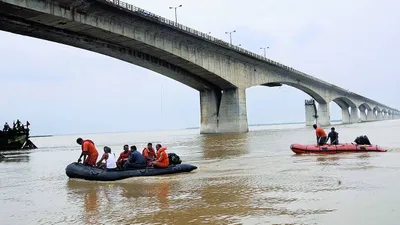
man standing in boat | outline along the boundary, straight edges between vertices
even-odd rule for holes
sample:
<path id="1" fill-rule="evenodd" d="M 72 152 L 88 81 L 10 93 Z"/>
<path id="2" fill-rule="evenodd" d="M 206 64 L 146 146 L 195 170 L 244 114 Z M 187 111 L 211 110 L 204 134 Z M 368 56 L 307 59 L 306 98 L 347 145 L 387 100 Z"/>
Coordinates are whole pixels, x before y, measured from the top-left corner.
<path id="1" fill-rule="evenodd" d="M 320 127 L 319 127 L 315 124 L 314 123 L 313 127 L 316 131 L 317 144 L 319 145 L 323 145 L 326 144 L 327 140 L 327 136 L 324 130 Z"/>
<path id="2" fill-rule="evenodd" d="M 335 128 L 333 127 L 332 126 L 331 131 L 328 135 L 328 137 L 327 141 L 330 140 L 330 144 L 333 145 L 337 145 L 339 144 L 338 137 L 339 139 L 338 134 L 339 133 L 335 132 Z"/>
<path id="3" fill-rule="evenodd" d="M 84 156 L 84 165 L 96 166 L 96 162 L 98 157 L 98 152 L 92 140 L 84 140 L 81 138 L 79 138 L 76 140 L 78 144 L 82 146 L 82 152 L 78 160 L 78 163 L 82 161 L 81 160 L 82 156 Z"/>
<path id="4" fill-rule="evenodd" d="M 10 129 L 10 127 L 7 122 L 5 122 L 3 130 L 3 132 L 8 132 Z"/>

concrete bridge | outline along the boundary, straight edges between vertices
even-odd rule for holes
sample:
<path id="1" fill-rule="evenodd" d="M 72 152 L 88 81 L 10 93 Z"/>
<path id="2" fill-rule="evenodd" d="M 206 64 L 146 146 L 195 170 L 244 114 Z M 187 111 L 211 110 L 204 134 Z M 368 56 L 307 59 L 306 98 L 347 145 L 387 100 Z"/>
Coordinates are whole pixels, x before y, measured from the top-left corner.
<path id="1" fill-rule="evenodd" d="M 400 111 L 326 82 L 276 62 L 203 33 L 161 17 L 121 1 L 92 0 L 0 0 L 0 30 L 60 43 L 110 56 L 154 71 L 176 80 L 199 91 L 201 108 L 201 133 L 248 132 L 248 126 L 246 104 L 246 88 L 262 85 L 271 87 L 275 86 L 288 85 L 301 90 L 311 96 L 312 100 L 305 103 L 306 114 L 306 124 L 310 125 L 316 121 L 321 126 L 330 125 L 330 112 L 329 103 L 333 101 L 342 108 L 342 119 L 344 123 L 355 123 L 361 121 L 370 121 L 400 118 Z"/>

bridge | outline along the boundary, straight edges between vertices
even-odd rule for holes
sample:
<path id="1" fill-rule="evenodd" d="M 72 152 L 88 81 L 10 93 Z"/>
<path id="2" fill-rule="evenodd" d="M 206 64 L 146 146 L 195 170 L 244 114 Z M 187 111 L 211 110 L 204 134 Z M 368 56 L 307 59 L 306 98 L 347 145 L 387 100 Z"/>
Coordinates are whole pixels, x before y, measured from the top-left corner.
<path id="1" fill-rule="evenodd" d="M 270 87 L 288 85 L 307 93 L 312 99 L 305 102 L 306 125 L 310 125 L 316 122 L 321 126 L 330 126 L 330 110 L 329 103 L 333 101 L 342 109 L 342 123 L 352 123 L 390 119 L 399 119 L 400 111 L 396 109 L 344 89 L 254 53 L 211 36 L 118 0 L 0 0 L 0 30 L 68 45 L 113 57 L 159 73 L 199 91 L 201 110 L 201 133 L 225 133 L 248 132 L 248 126 L 246 104 L 246 88 L 262 85 Z"/>

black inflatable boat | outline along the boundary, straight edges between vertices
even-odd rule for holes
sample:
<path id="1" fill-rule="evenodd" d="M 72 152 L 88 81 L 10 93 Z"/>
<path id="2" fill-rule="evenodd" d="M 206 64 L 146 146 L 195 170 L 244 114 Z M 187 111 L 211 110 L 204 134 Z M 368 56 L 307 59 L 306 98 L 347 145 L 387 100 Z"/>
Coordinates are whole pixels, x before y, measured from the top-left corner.
<path id="1" fill-rule="evenodd" d="M 169 174 L 179 173 L 186 172 L 190 172 L 193 170 L 197 169 L 197 167 L 189 164 L 183 164 L 171 165 L 166 168 L 150 168 L 142 169 L 122 170 L 118 170 L 112 171 L 88 166 L 84 166 L 84 165 L 80 163 L 75 162 L 70 164 L 66 167 L 66 175 L 70 178 L 76 178 L 88 180 L 103 181 L 112 181 L 124 179 L 132 177 L 143 176 L 151 176 Z"/>

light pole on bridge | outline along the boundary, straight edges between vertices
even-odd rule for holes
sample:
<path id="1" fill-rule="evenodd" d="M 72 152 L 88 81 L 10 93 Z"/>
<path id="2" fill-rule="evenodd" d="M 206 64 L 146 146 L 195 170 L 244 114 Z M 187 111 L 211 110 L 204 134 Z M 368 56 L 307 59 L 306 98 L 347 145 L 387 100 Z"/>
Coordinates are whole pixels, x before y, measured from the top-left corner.
<path id="1" fill-rule="evenodd" d="M 230 36 L 230 43 L 232 46 L 232 33 L 235 33 L 237 31 L 235 30 L 234 30 L 230 32 L 225 32 L 225 34 L 229 34 Z"/>
<path id="2" fill-rule="evenodd" d="M 269 47 L 263 47 L 259 48 L 262 49 L 264 54 L 264 58 L 266 58 L 266 49 L 269 49 Z"/>
<path id="3" fill-rule="evenodd" d="M 180 5 L 176 7 L 169 7 L 169 9 L 174 9 L 175 13 L 175 21 L 177 24 L 177 8 L 179 8 L 183 6 L 181 5 Z"/>

